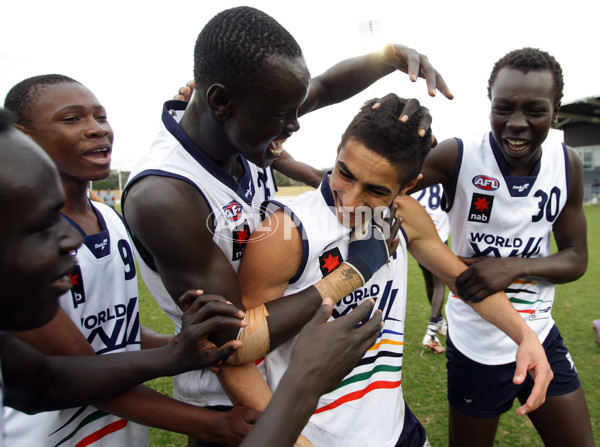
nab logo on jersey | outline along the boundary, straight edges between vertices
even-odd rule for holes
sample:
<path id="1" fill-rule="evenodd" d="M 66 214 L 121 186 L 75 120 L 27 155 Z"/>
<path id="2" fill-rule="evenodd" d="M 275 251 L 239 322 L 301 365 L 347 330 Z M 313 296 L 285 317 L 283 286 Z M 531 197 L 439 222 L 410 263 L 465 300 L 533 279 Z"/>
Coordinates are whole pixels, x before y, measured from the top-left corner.
<path id="1" fill-rule="evenodd" d="M 71 292 L 73 304 L 73 308 L 76 309 L 80 304 L 84 304 L 86 300 L 85 292 L 81 270 L 78 264 L 69 275 L 70 280 L 72 285 Z"/>
<path id="2" fill-rule="evenodd" d="M 488 191 L 493 191 L 499 189 L 499 181 L 495 178 L 484 175 L 479 175 L 474 177 L 472 181 L 473 185 L 480 189 Z"/>
<path id="3" fill-rule="evenodd" d="M 484 223 L 488 223 L 490 219 L 494 197 L 494 196 L 487 195 L 474 193 L 473 195 L 468 217 L 468 221 L 471 221 Z"/>
<path id="4" fill-rule="evenodd" d="M 343 261 L 342 255 L 337 247 L 323 253 L 319 258 L 319 267 L 321 272 L 324 277 L 336 269 Z"/>
<path id="5" fill-rule="evenodd" d="M 233 200 L 223 207 L 223 210 L 227 219 L 232 222 L 236 222 L 241 218 L 242 214 L 242 207 L 239 203 Z"/>
<path id="6" fill-rule="evenodd" d="M 248 241 L 250 234 L 250 230 L 249 226 L 245 220 L 243 223 L 234 229 L 232 233 L 233 237 L 233 241 L 232 260 L 235 261 L 241 259 L 245 246 Z"/>

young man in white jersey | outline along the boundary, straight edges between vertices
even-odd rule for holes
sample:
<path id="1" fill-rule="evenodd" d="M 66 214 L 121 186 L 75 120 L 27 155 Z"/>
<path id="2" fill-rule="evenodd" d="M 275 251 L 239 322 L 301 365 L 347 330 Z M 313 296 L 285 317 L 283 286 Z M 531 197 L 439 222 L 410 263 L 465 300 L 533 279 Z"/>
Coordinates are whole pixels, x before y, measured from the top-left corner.
<path id="1" fill-rule="evenodd" d="M 428 299 L 431 306 L 431 312 L 429 321 L 425 335 L 422 342 L 423 346 L 435 353 L 443 353 L 445 350 L 436 334 L 447 336 L 447 324 L 442 312 L 445 295 L 445 286 L 444 282 L 435 276 L 420 264 L 419 266 L 423 274 Z M 442 186 L 438 184 L 429 187 L 412 195 L 424 208 L 430 216 L 442 241 L 447 244 L 449 236 L 449 223 L 447 215 L 442 208 L 442 202 L 443 190 Z"/>
<path id="2" fill-rule="evenodd" d="M 0 391 L 6 405 L 30 413 L 98 402 L 116 395 L 139 383 L 161 375 L 172 374 L 213 365 L 230 355 L 240 344 L 236 342 L 217 348 L 205 338 L 210 332 L 223 325 L 244 326 L 241 312 L 220 297 L 200 297 L 185 316 L 185 328 L 180 338 L 161 348 L 103 356 L 89 355 L 81 357 L 47 357 L 10 334 L 34 329 L 46 324 L 54 318 L 59 308 L 59 298 L 74 285 L 69 275 L 78 262 L 73 254 L 81 245 L 82 237 L 61 216 L 65 198 L 56 167 L 46 153 L 30 138 L 13 126 L 10 113 L 0 109 L 0 227 L 0 350 L 2 377 Z M 46 433 L 32 441 L 31 437 L 7 439 L 8 445 L 47 445 L 48 439 Z M 198 291 L 189 291 L 184 298 L 188 302 L 199 297 Z M 5 427 L 0 432 L 0 445 L 4 443 Z M 63 321 L 71 323 L 67 316 Z"/>
<path id="3" fill-rule="evenodd" d="M 224 11 L 213 18 L 199 34 L 195 49 L 195 90 L 190 103 L 167 102 L 163 111 L 163 130 L 151 149 L 132 171 L 122 203 L 124 216 L 134 238 L 143 277 L 154 297 L 178 326 L 182 309 L 172 299 L 190 284 L 201 284 L 207 292 L 222 294 L 241 306 L 241 297 L 237 271 L 247 239 L 259 220 L 260 203 L 275 194 L 270 165 L 282 153 L 282 142 L 299 129 L 298 116 L 345 99 L 362 90 L 376 80 L 398 69 L 409 73 L 415 81 L 418 73 L 425 78 L 431 95 L 438 88 L 447 96 L 451 96 L 441 78 L 424 56 L 399 45 L 389 45 L 384 53 L 376 53 L 342 62 L 318 77 L 311 79 L 299 46 L 290 34 L 268 15 L 249 7 L 241 7 Z M 315 290 L 304 292 L 311 296 L 289 307 L 282 304 L 268 308 L 269 333 L 273 345 L 295 333 L 320 305 L 322 296 Z M 231 408 L 231 403 L 213 374 L 187 374 L 176 378 L 174 395 L 180 399 L 219 410 Z M 226 412 L 231 416 L 230 431 L 247 433 L 249 426 L 243 407 Z M 418 103 L 412 101 L 402 115 L 411 115 L 418 107 Z M 220 340 L 234 339 L 238 335 L 230 330 Z M 430 116 L 424 116 L 421 128 L 429 128 Z"/>
<path id="4" fill-rule="evenodd" d="M 71 355 L 106 354 L 161 346 L 171 341 L 173 335 L 163 336 L 140 325 L 136 267 L 131 243 L 121 216 L 107 206 L 90 201 L 87 195 L 89 182 L 106 178 L 110 172 L 113 133 L 104 108 L 89 89 L 69 77 L 53 74 L 29 78 L 15 85 L 7 95 L 5 104 L 17 117 L 16 126 L 40 144 L 58 166 L 66 199 L 61 215 L 83 236 L 84 243 L 77 251 L 78 264 L 70 275 L 73 287 L 60 297 L 61 310 L 53 320 L 42 328 L 16 335 L 47 355 Z M 75 445 L 85 439 L 93 446 L 111 445 L 147 446 L 148 440 L 147 425 L 209 439 L 213 436 L 209 428 L 218 421 L 198 408 L 167 397 L 143 385 L 121 397 L 100 405 L 100 409 L 88 406 L 32 416 L 7 409 L 5 429 L 7 441 L 33 445 L 38 444 L 40 439 L 65 446 Z"/>
<path id="5" fill-rule="evenodd" d="M 546 446 L 590 446 L 594 444 L 588 409 L 573 362 L 551 315 L 556 284 L 574 281 L 586 271 L 587 263 L 586 218 L 582 207 L 583 187 L 582 161 L 573 149 L 547 137 L 551 126 L 556 123 L 563 87 L 562 71 L 557 61 L 546 52 L 530 48 L 510 52 L 495 64 L 488 85 L 488 94 L 491 101 L 490 132 L 475 137 L 443 141 L 428 157 L 423 168 L 424 177 L 418 188 L 442 182 L 448 205 L 453 251 L 471 265 L 457 280 L 458 295 L 465 300 L 478 301 L 493 293 L 504 290 L 514 306 L 543 343 L 554 374 L 544 405 L 528 415 Z M 445 307 L 450 329 L 447 343 L 451 446 L 492 446 L 500 415 L 510 409 L 516 396 L 522 403 L 531 383 L 517 386 L 511 383 L 510 374 L 515 347 L 509 339 L 475 314 L 460 300 L 451 294 Z M 553 232 L 558 251 L 550 254 L 550 240 Z"/>
<path id="6" fill-rule="evenodd" d="M 454 280 L 466 267 L 440 239 L 430 217 L 419 203 L 405 194 L 420 179 L 420 168 L 431 145 L 430 140 L 417 137 L 418 117 L 414 116 L 406 124 L 396 119 L 405 102 L 390 94 L 387 100 L 376 110 L 371 110 L 372 101 L 356 116 L 342 137 L 334 169 L 317 190 L 309 192 L 286 204 L 274 201 L 266 204 L 266 211 L 271 213 L 250 237 L 239 273 L 245 306 L 249 309 L 305 289 L 331 275 L 348 259 L 349 234 L 363 223 L 363 217 L 392 206 L 391 213 L 402 219 L 401 233 L 395 255 L 362 286 L 340 299 L 334 307 L 333 318 L 340 318 L 364 300 L 374 299 L 376 308 L 382 311 L 384 324 L 380 338 L 337 389 L 322 397 L 303 434 L 316 446 L 428 446 L 424 430 L 403 401 L 401 380 L 407 274 L 407 250 L 428 269 L 441 278 L 454 290 Z M 520 345 L 515 382 L 524 380 L 528 368 L 532 368 L 538 386 L 523 409 L 528 411 L 537 408 L 541 403 L 552 374 L 539 341 L 506 300 L 501 292 L 490 300 L 473 305 L 474 309 L 505 331 Z M 293 339 L 267 355 L 265 360 L 270 387 L 276 389 L 289 364 Z"/>

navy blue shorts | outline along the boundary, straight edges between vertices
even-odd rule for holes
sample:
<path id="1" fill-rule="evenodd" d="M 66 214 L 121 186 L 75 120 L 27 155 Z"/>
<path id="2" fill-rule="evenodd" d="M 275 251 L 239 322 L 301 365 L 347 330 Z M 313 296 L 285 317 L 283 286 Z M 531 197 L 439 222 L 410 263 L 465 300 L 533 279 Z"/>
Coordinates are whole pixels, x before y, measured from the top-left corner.
<path id="1" fill-rule="evenodd" d="M 399 439 L 397 442 L 395 447 L 423 447 L 427 440 L 425 429 L 423 426 L 413 413 L 412 413 L 405 401 L 405 413 L 403 430 Z"/>
<path id="2" fill-rule="evenodd" d="M 462 412 L 475 417 L 486 418 L 496 417 L 511 409 L 515 398 L 525 401 L 533 388 L 533 380 L 529 374 L 521 385 L 515 385 L 512 380 L 515 372 L 515 362 L 501 365 L 486 365 L 473 361 L 462 354 L 452 343 L 449 335 L 446 341 L 447 347 L 446 351 L 448 378 L 448 399 L 450 404 Z M 543 343 L 554 377 L 548 388 L 547 396 L 563 395 L 575 391 L 581 386 L 575 366 L 559 332 L 558 327 L 554 326 Z"/>

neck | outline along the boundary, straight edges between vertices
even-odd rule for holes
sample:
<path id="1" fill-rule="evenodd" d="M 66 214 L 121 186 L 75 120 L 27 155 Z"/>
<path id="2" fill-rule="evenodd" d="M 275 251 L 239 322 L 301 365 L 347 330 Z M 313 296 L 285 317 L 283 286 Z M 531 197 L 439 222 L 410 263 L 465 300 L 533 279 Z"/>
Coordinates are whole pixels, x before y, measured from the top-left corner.
<path id="1" fill-rule="evenodd" d="M 234 177 L 238 178 L 240 168 L 239 155 L 235 149 L 229 142 L 225 134 L 225 123 L 217 118 L 207 109 L 192 101 L 188 106 L 179 124 L 186 135 L 195 145 L 215 163 L 224 170 Z"/>
<path id="2" fill-rule="evenodd" d="M 61 212 L 77 223 L 83 230 L 87 234 L 94 234 L 101 231 L 100 225 L 97 217 L 90 203 L 87 195 L 88 191 L 89 182 L 77 180 L 61 175 L 61 180 L 65 194 L 65 204 L 61 210 Z"/>

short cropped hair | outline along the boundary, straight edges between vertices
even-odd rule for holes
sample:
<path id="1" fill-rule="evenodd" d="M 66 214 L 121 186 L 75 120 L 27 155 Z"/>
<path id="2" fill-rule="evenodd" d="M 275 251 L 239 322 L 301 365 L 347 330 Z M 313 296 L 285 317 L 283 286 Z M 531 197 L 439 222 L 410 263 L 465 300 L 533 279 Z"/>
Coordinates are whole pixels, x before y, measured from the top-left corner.
<path id="1" fill-rule="evenodd" d="M 296 40 L 286 29 L 270 16 L 254 8 L 243 6 L 223 11 L 212 18 L 205 26 L 197 37 L 194 53 L 194 78 L 197 88 L 205 89 L 216 83 L 221 83 L 230 88 L 240 90 L 246 86 L 248 82 L 260 74 L 265 59 L 270 56 L 286 56 L 290 58 L 302 57 L 302 51 Z"/>
<path id="2" fill-rule="evenodd" d="M 406 124 L 398 119 L 407 101 L 393 94 L 389 94 L 376 110 L 371 110 L 376 98 L 366 102 L 347 128 L 342 138 L 341 145 L 352 139 L 356 140 L 372 151 L 382 156 L 399 170 L 399 182 L 403 188 L 420 174 L 425 158 L 432 146 L 431 129 L 429 129 L 424 137 L 418 135 L 420 119 L 424 116 L 422 110 L 415 113 Z"/>
<path id="3" fill-rule="evenodd" d="M 11 88 L 5 99 L 4 106 L 15 114 L 16 118 L 16 123 L 26 126 L 31 125 L 31 115 L 36 98 L 45 90 L 48 86 L 61 83 L 75 83 L 80 84 L 78 81 L 66 76 L 58 74 L 46 74 L 28 78 L 20 82 Z"/>
<path id="4" fill-rule="evenodd" d="M 555 107 L 559 106 L 562 98 L 564 85 L 562 68 L 556 59 L 547 52 L 533 48 L 528 47 L 521 49 L 512 51 L 508 53 L 496 62 L 491 73 L 488 83 L 488 98 L 491 98 L 491 90 L 499 72 L 503 68 L 509 68 L 518 70 L 526 74 L 531 71 L 549 71 L 554 79 L 555 91 Z"/>

